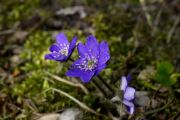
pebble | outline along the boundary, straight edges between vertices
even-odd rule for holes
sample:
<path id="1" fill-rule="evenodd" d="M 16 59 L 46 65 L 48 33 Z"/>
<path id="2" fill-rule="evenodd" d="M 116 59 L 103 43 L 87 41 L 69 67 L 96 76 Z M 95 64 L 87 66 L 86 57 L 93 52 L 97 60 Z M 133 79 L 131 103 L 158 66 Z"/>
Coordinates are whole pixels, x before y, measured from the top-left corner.
<path id="1" fill-rule="evenodd" d="M 143 91 L 136 91 L 135 96 L 135 103 L 136 105 L 141 107 L 145 107 L 149 106 L 150 102 L 150 98 L 148 97 L 147 92 Z"/>

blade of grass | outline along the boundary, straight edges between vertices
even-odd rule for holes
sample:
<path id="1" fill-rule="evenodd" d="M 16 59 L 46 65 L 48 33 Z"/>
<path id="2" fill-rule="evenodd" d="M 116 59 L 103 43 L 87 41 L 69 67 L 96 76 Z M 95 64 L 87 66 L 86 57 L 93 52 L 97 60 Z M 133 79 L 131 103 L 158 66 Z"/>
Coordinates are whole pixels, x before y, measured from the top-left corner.
<path id="1" fill-rule="evenodd" d="M 46 92 L 51 90 L 59 93 L 62 95 L 66 96 L 67 97 L 76 103 L 83 109 L 94 114 L 98 116 L 102 116 L 102 114 L 98 113 L 83 103 L 74 97 L 63 91 L 59 89 L 54 88 L 50 88 L 45 91 Z"/>
<path id="2" fill-rule="evenodd" d="M 85 94 L 89 94 L 89 92 L 87 88 L 83 85 L 79 83 L 74 83 L 64 79 L 56 75 L 50 73 L 46 71 L 45 72 L 46 74 L 52 78 L 56 80 L 66 84 L 74 87 L 78 87 L 82 89 L 82 90 Z"/>

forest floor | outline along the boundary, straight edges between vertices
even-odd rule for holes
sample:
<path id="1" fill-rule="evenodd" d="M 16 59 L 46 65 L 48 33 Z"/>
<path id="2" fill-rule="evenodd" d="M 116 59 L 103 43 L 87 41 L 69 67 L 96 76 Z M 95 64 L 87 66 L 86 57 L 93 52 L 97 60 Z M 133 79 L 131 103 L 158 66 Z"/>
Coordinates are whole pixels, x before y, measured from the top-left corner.
<path id="1" fill-rule="evenodd" d="M 33 119 L 38 116 L 49 113 L 57 113 L 67 108 L 80 108 L 83 112 L 83 119 L 88 120 L 115 119 L 115 117 L 121 119 L 119 115 L 115 114 L 109 115 L 109 110 L 99 103 L 98 91 L 92 82 L 84 85 L 79 79 L 67 77 L 65 73 L 69 68 L 69 62 L 62 63 L 43 59 L 44 55 L 48 53 L 49 46 L 55 42 L 54 36 L 60 32 L 64 32 L 67 36 L 69 40 L 78 35 L 78 41 L 84 41 L 88 35 L 93 34 L 100 41 L 105 39 L 108 43 L 111 57 L 106 68 L 100 74 L 105 81 L 116 91 L 119 89 L 121 76 L 131 73 L 132 77 L 131 85 L 139 92 L 144 94 L 147 101 L 141 101 L 143 105 L 141 107 L 137 102 L 135 109 L 135 114 L 132 116 L 125 115 L 123 119 L 132 119 L 139 120 L 143 119 L 152 120 L 180 120 L 180 83 L 178 78 L 180 71 L 180 3 L 178 0 L 105 0 L 103 2 L 99 0 L 94 1 L 88 0 L 14 0 L 2 0 L 0 3 L 0 119 L 5 120 L 9 120 L 16 119 L 25 120 Z M 71 99 L 55 91 L 52 91 L 51 88 L 63 91 L 76 98 L 98 113 L 102 114 L 103 116 L 96 115 L 81 107 Z M 162 68 L 158 66 L 164 66 L 163 70 L 167 70 L 168 75 L 162 75 L 163 81 L 157 75 L 157 71 Z M 89 92 L 88 94 L 78 86 L 74 85 L 68 85 L 78 81 L 79 84 L 84 86 Z M 72 57 L 77 58 L 77 54 L 73 54 Z M 70 83 L 62 82 L 63 80 L 70 81 Z M 169 77 L 176 81 L 169 81 Z"/>

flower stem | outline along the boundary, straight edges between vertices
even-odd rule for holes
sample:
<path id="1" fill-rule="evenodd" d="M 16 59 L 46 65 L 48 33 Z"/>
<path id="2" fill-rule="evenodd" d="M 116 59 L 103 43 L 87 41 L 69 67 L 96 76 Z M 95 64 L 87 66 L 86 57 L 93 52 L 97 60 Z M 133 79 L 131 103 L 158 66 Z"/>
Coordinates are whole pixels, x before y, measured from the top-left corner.
<path id="1" fill-rule="evenodd" d="M 69 61 L 74 62 L 75 60 L 70 57 L 69 56 Z"/>
<path id="2" fill-rule="evenodd" d="M 96 80 L 97 79 L 93 79 L 92 81 L 96 87 L 97 88 L 99 89 L 103 96 L 103 97 L 106 96 L 106 92 L 104 90 L 99 84 Z"/>
<path id="3" fill-rule="evenodd" d="M 97 75 L 97 76 L 102 83 L 109 89 L 112 95 L 114 94 L 114 91 L 108 83 L 99 75 Z"/>

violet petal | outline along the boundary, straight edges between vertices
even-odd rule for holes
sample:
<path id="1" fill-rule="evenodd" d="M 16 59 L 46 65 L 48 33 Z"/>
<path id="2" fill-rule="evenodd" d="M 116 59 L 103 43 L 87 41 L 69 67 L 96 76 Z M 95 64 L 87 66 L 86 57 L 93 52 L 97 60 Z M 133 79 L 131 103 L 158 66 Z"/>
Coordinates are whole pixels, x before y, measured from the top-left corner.
<path id="1" fill-rule="evenodd" d="M 100 43 L 99 48 L 100 49 L 99 58 L 98 64 L 101 65 L 106 63 L 110 58 L 108 44 L 107 43 L 103 41 L 103 42 Z"/>
<path id="2" fill-rule="evenodd" d="M 85 71 L 81 72 L 81 79 L 84 83 L 88 83 L 91 79 L 93 76 L 95 72 L 96 71 L 92 71 L 88 70 L 89 71 Z"/>
<path id="3" fill-rule="evenodd" d="M 98 73 L 100 72 L 108 65 L 104 64 L 102 65 L 97 67 L 95 74 L 96 75 L 100 74 Z"/>
<path id="4" fill-rule="evenodd" d="M 124 91 L 125 91 L 125 90 L 128 85 L 127 81 L 125 76 L 122 76 L 121 78 L 121 82 L 120 89 Z"/>
<path id="5" fill-rule="evenodd" d="M 131 87 L 127 87 L 124 93 L 124 99 L 131 100 L 133 100 L 135 96 L 135 89 Z"/>
<path id="6" fill-rule="evenodd" d="M 54 52 L 59 52 L 60 48 L 56 45 L 53 45 L 48 49 L 52 52 L 56 51 Z"/>
<path id="7" fill-rule="evenodd" d="M 97 40 L 93 35 L 89 35 L 86 40 L 86 42 L 85 46 L 87 47 L 88 51 L 89 52 L 93 55 L 98 56 L 99 52 L 99 44 Z"/>
<path id="8" fill-rule="evenodd" d="M 127 100 L 123 100 L 123 102 L 126 106 L 127 107 L 127 111 L 129 114 L 133 114 L 134 112 L 134 104 L 131 102 Z"/>
<path id="9" fill-rule="evenodd" d="M 66 35 L 62 32 L 60 33 L 56 36 L 56 41 L 59 45 L 64 44 L 69 44 L 68 40 L 66 36 Z"/>
<path id="10" fill-rule="evenodd" d="M 85 57 L 87 54 L 87 50 L 86 46 L 81 43 L 79 43 L 77 47 L 79 55 L 81 56 L 79 57 Z"/>
<path id="11" fill-rule="evenodd" d="M 68 55 L 69 56 L 72 52 L 76 45 L 77 39 L 77 37 L 74 37 L 71 42 L 69 46 Z"/>

